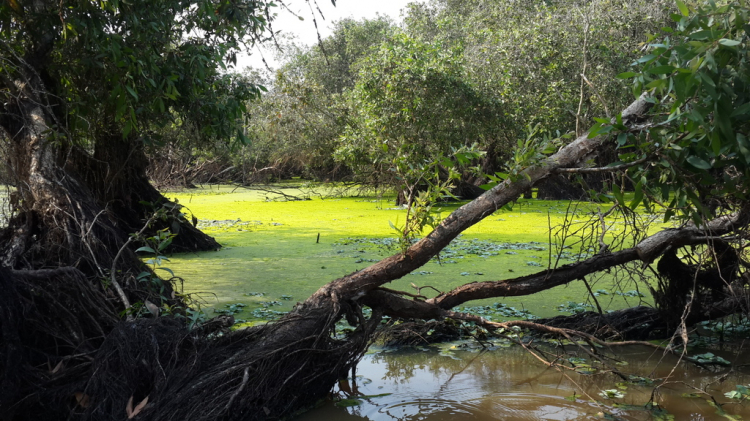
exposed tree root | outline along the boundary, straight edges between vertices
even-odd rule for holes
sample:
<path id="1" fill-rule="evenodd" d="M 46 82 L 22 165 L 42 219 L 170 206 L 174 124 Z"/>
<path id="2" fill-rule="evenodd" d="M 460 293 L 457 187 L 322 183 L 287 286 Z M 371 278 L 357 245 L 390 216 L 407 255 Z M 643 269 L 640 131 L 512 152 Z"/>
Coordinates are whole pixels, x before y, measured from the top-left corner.
<path id="1" fill-rule="evenodd" d="M 557 316 L 552 318 L 536 320 L 538 323 L 553 327 L 565 328 L 587 333 L 602 338 L 619 341 L 656 339 L 668 337 L 672 334 L 674 327 L 670 330 L 669 326 L 660 311 L 654 307 L 639 306 L 602 314 L 595 312 L 584 312 L 568 316 Z"/>
<path id="2" fill-rule="evenodd" d="M 108 334 L 118 322 L 118 316 L 116 311 L 117 299 L 108 296 L 84 277 L 80 271 L 72 268 L 13 272 L 0 267 L 0 339 L 0 404 L 3 419 L 24 419 L 33 414 L 38 415 L 37 419 L 60 419 L 67 413 L 77 391 L 82 390 L 94 356 Z"/>
<path id="3" fill-rule="evenodd" d="M 184 320 L 167 317 L 120 322 L 114 306 L 119 302 L 93 285 L 76 269 L 64 268 L 52 271 L 16 272 L 0 269 L 0 287 L 4 292 L 0 298 L 0 370 L 3 374 L 0 386 L 0 404 L 4 419 L 56 419 L 69 417 L 97 420 L 127 419 L 126 408 L 148 400 L 139 410 L 139 419 L 168 420 L 205 420 L 228 419 L 247 420 L 276 419 L 313 404 L 330 390 L 330 386 L 347 373 L 363 354 L 380 320 L 378 313 L 346 338 L 335 338 L 334 322 L 348 307 L 322 304 L 300 316 L 288 317 L 277 323 L 230 333 L 203 329 L 189 330 Z"/>

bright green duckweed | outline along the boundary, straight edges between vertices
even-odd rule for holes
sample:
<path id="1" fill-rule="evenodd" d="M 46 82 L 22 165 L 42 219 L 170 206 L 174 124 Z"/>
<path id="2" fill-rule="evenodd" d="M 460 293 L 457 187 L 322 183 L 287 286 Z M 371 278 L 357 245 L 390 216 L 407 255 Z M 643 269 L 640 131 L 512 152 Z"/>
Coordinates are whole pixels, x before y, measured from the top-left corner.
<path id="1" fill-rule="evenodd" d="M 184 291 L 201 300 L 209 315 L 224 311 L 232 313 L 240 320 L 264 320 L 290 310 L 294 303 L 302 301 L 327 282 L 361 269 L 400 250 L 389 222 L 402 225 L 407 212 L 394 206 L 392 198 L 358 197 L 296 201 L 264 201 L 265 193 L 222 186 L 168 193 L 169 198 L 176 199 L 198 218 L 200 227 L 225 247 L 221 251 L 175 255 L 167 265 L 185 280 Z M 538 272 L 547 267 L 549 260 L 549 227 L 562 224 L 569 207 L 569 202 L 522 200 L 510 210 L 500 210 L 467 231 L 436 259 L 413 273 L 390 284 L 389 288 L 415 293 L 414 285 L 425 288 L 420 291 L 429 297 L 465 283 L 506 279 Z M 584 304 L 594 304 L 582 282 L 574 283 L 530 296 L 485 300 L 469 303 L 474 311 L 497 320 L 513 314 L 507 308 L 524 309 L 539 317 L 559 315 L 561 305 L 569 310 L 594 308 Z M 611 277 L 591 283 L 592 291 L 600 290 L 597 299 L 604 310 L 634 305 L 641 299 L 635 293 L 617 294 L 637 289 L 633 282 L 614 286 Z M 597 205 L 578 206 L 577 214 L 568 219 L 581 222 L 590 219 Z M 572 263 L 578 254 L 566 249 L 560 264 Z M 446 217 L 458 204 L 442 205 L 441 213 Z M 615 230 L 623 228 L 608 221 Z M 505 306 L 490 306 L 498 301 Z"/>

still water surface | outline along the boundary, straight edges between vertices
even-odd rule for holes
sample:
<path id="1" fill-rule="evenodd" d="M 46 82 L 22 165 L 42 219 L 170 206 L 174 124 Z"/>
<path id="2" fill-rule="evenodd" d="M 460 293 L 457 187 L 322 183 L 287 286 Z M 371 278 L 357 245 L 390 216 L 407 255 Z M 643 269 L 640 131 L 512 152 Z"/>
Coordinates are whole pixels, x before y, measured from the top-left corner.
<path id="1" fill-rule="evenodd" d="M 750 420 L 750 405 L 729 399 L 723 395 L 739 384 L 748 384 L 750 377 L 737 356 L 714 351 L 735 363 L 734 369 L 724 368 L 709 370 L 678 362 L 674 355 L 665 356 L 647 347 L 632 347 L 618 351 L 621 360 L 615 367 L 628 374 L 668 379 L 663 386 L 627 383 L 612 374 L 585 375 L 566 370 L 562 373 L 555 369 L 546 367 L 518 346 L 483 352 L 477 350 L 413 348 L 378 352 L 367 355 L 357 367 L 356 382 L 342 382 L 334 393 L 339 397 L 359 397 L 360 405 L 341 407 L 330 402 L 299 417 L 296 421 L 391 420 L 600 420 L 605 419 L 640 420 L 724 420 L 739 416 Z M 656 402 L 669 413 L 654 413 L 644 407 L 653 394 Z M 602 390 L 618 390 L 624 397 L 607 399 L 599 395 Z M 711 406 L 713 399 L 723 407 Z M 562 352 L 563 359 L 574 355 Z M 680 369 L 672 371 L 676 363 Z"/>

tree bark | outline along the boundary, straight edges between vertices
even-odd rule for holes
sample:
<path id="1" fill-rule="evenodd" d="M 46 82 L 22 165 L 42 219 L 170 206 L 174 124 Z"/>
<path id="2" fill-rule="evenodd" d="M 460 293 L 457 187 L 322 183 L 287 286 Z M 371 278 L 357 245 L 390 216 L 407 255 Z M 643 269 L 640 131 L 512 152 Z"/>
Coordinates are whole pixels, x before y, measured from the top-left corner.
<path id="1" fill-rule="evenodd" d="M 180 235 L 172 242 L 172 251 L 215 250 L 220 247 L 215 241 L 198 230 L 183 217 L 179 210 L 151 186 L 145 175 L 146 159 L 136 139 L 123 139 L 120 131 L 100 132 L 95 139 L 95 149 L 92 155 L 65 140 L 64 125 L 60 124 L 46 99 L 49 95 L 40 76 L 45 70 L 32 68 L 28 60 L 20 60 L 18 67 L 22 78 L 15 82 L 17 89 L 12 101 L 4 105 L 0 125 L 10 144 L 9 164 L 19 199 L 19 208 L 6 229 L 0 235 L 0 261 L 7 266 L 18 268 L 31 268 L 58 266 L 79 266 L 85 273 L 103 277 L 118 250 L 127 240 L 129 233 L 136 232 L 155 210 L 164 206 L 170 209 L 173 219 L 156 222 L 147 235 L 165 227 Z M 122 260 L 123 269 L 139 270 L 142 264 L 131 251 Z"/>

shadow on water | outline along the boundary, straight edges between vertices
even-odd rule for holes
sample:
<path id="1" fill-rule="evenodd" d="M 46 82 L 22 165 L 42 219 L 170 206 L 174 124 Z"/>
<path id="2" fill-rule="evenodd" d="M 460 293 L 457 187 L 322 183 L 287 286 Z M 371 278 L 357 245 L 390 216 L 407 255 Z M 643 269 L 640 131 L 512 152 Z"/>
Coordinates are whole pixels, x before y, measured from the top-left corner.
<path id="1" fill-rule="evenodd" d="M 623 372 L 651 378 L 670 378 L 666 384 L 658 388 L 643 381 L 624 382 L 612 374 L 585 375 L 570 371 L 561 372 L 543 365 L 519 346 L 488 351 L 468 351 L 449 346 L 442 348 L 415 348 L 379 351 L 366 356 L 358 366 L 355 381 L 342 381 L 334 392 L 334 399 L 299 417 L 297 421 L 369 420 L 374 421 L 397 420 L 419 421 L 467 420 L 701 420 L 750 418 L 750 406 L 728 399 L 724 394 L 749 381 L 748 373 L 741 370 L 741 362 L 734 360 L 736 370 L 725 368 L 710 370 L 678 362 L 675 356 L 664 356 L 646 347 L 631 347 L 621 353 L 618 365 Z M 616 390 L 621 397 L 605 398 L 599 395 L 606 390 Z M 658 405 L 657 410 L 646 406 L 653 394 Z M 679 364 L 679 370 L 671 371 L 675 364 Z"/>

